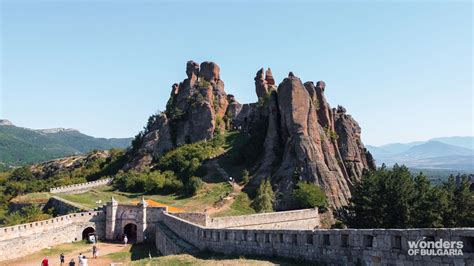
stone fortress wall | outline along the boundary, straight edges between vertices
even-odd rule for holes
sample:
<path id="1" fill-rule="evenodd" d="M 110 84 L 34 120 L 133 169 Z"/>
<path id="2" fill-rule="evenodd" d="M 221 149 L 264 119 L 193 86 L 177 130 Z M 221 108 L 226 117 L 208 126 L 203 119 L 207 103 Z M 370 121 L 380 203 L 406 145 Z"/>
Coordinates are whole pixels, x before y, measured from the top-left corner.
<path id="1" fill-rule="evenodd" d="M 136 226 L 136 242 L 154 242 L 158 251 L 165 255 L 184 253 L 194 254 L 206 250 L 218 253 L 238 255 L 254 255 L 270 257 L 280 257 L 322 262 L 332 265 L 403 265 L 474 265 L 474 228 L 436 229 L 319 229 L 319 217 L 317 209 L 313 209 L 229 217 L 211 218 L 203 213 L 168 213 L 167 207 L 151 207 L 143 200 L 137 205 L 120 204 L 112 199 L 101 211 L 84 212 L 66 215 L 47 220 L 8 227 L 0 228 L 0 261 L 25 256 L 46 247 L 83 239 L 86 229 L 93 228 L 100 240 L 113 241 L 125 233 L 125 228 L 130 225 Z M 424 236 L 434 240 L 464 241 L 463 256 L 408 256 L 408 241 L 422 239 Z"/>
<path id="2" fill-rule="evenodd" d="M 84 212 L 65 215 L 46 220 L 6 227 L 0 228 L 0 261 L 12 259 L 28 255 L 45 248 L 63 243 L 67 243 L 82 240 L 82 235 L 85 229 L 90 227 L 94 229 L 98 237 L 102 239 L 105 237 L 105 214 L 101 211 L 95 211 L 91 212 Z"/>
<path id="3" fill-rule="evenodd" d="M 52 188 L 50 189 L 50 193 L 56 194 L 57 193 L 80 193 L 91 189 L 92 188 L 108 185 L 112 185 L 113 178 L 105 178 L 107 179 L 102 179 L 94 181 L 84 183 L 68 185 L 69 186 L 64 186 Z"/>
<path id="4" fill-rule="evenodd" d="M 218 228 L 211 228 L 190 222 L 165 212 L 163 216 L 163 224 L 183 240 L 200 250 L 206 250 L 218 253 L 240 255 L 254 255 L 272 257 L 281 257 L 322 262 L 332 265 L 391 265 L 474 265 L 474 228 L 438 229 L 325 229 L 303 230 L 276 229 Z M 434 240 L 464 241 L 463 256 L 408 256 L 408 240 L 421 240 L 424 236 Z M 185 251 L 169 237 L 164 236 L 163 232 L 157 229 L 157 248 L 166 255 Z"/>

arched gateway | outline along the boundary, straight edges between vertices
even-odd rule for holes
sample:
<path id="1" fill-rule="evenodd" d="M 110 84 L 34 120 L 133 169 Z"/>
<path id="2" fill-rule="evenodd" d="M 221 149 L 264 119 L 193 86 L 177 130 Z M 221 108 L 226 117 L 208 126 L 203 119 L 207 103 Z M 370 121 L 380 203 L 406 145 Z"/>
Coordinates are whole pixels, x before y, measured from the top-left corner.
<path id="1" fill-rule="evenodd" d="M 90 235 L 91 235 L 95 234 L 96 230 L 92 227 L 86 227 L 82 232 L 82 240 L 88 240 Z"/>

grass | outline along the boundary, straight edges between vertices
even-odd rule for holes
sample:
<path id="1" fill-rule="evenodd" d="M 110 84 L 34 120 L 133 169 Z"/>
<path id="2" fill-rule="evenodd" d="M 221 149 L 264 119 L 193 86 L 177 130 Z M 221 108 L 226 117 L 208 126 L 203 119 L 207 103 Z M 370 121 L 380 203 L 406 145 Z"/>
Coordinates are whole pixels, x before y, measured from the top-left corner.
<path id="1" fill-rule="evenodd" d="M 205 183 L 202 189 L 194 197 L 185 197 L 179 194 L 159 195 L 144 195 L 146 199 L 150 199 L 160 203 L 179 208 L 185 211 L 202 211 L 207 207 L 212 205 L 225 195 L 232 191 L 232 187 L 226 182 L 222 182 L 218 183 Z M 76 194 L 58 194 L 59 197 L 88 208 L 93 208 L 97 207 L 96 202 L 100 200 L 103 205 L 110 200 L 112 196 L 120 203 L 128 203 L 128 204 L 139 201 L 143 194 L 141 193 L 127 193 L 114 190 L 110 186 L 90 190 L 87 192 Z"/>
<path id="2" fill-rule="evenodd" d="M 256 213 L 254 209 L 250 207 L 251 202 L 247 194 L 243 192 L 241 192 L 236 198 L 234 202 L 231 205 L 229 209 L 215 214 L 214 217 L 233 216 L 241 215 L 254 214 Z"/>
<path id="3" fill-rule="evenodd" d="M 248 137 L 245 134 L 237 132 L 228 132 L 225 136 L 225 147 L 224 145 L 225 153 L 219 157 L 219 165 L 226 170 L 227 173 L 240 182 L 242 179 L 242 173 L 246 166 L 244 162 L 241 162 L 240 155 L 239 153 L 242 147 L 247 144 Z"/>
<path id="4" fill-rule="evenodd" d="M 127 262 L 141 260 L 145 259 L 149 260 L 149 257 L 154 258 L 158 256 L 159 256 L 154 245 L 150 244 L 134 244 L 132 245 L 131 245 L 129 250 L 107 254 L 105 257 L 112 259 L 114 261 Z"/>
<path id="5" fill-rule="evenodd" d="M 78 250 L 85 251 L 91 249 L 89 244 L 84 241 L 79 241 L 77 242 L 69 243 L 51 247 L 51 248 L 41 250 L 39 253 L 42 256 L 46 256 L 50 257 L 53 256 L 57 256 L 62 253 L 67 253 Z"/>
<path id="6" fill-rule="evenodd" d="M 102 187 L 90 190 L 86 192 L 77 194 L 70 194 L 62 193 L 56 195 L 59 197 L 72 202 L 91 209 L 98 207 L 96 202 L 101 201 L 101 205 L 106 203 L 106 202 L 110 201 L 112 196 L 120 202 L 129 202 L 134 198 L 127 195 L 125 195 L 119 192 L 114 191 L 112 187 L 106 186 L 107 187 Z"/>
<path id="7" fill-rule="evenodd" d="M 185 254 L 179 255 L 174 255 L 158 257 L 150 259 L 149 258 L 133 261 L 127 265 L 139 266 L 152 265 L 182 266 L 187 265 L 215 265 L 213 266 L 222 265 L 289 265 L 322 265 L 318 264 L 287 259 L 278 259 L 265 257 L 249 256 L 248 257 L 240 256 L 224 255 L 207 252 L 204 252 L 196 256 L 193 256 Z"/>
<path id="8" fill-rule="evenodd" d="M 34 193 L 30 193 L 23 195 L 18 196 L 12 199 L 11 202 L 16 203 L 45 203 L 50 199 L 51 195 L 49 192 L 36 192 Z"/>

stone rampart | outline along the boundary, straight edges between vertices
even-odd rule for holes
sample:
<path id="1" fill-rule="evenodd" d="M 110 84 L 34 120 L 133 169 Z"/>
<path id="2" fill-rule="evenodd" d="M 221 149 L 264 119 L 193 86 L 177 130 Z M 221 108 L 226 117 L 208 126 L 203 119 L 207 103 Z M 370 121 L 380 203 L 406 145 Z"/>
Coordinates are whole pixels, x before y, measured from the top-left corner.
<path id="1" fill-rule="evenodd" d="M 309 261 L 317 261 L 333 265 L 355 265 L 361 263 L 365 265 L 438 265 L 446 264 L 451 265 L 472 265 L 474 261 L 473 245 L 474 239 L 474 228 L 440 229 L 337 229 L 325 230 L 321 229 L 311 230 L 272 230 L 250 229 L 207 228 L 163 212 L 163 223 L 185 241 L 200 249 L 220 253 L 238 255 L 276 256 Z M 408 256 L 408 241 L 416 241 L 425 237 L 435 240 L 464 241 L 463 256 Z"/>
<path id="2" fill-rule="evenodd" d="M 27 255 L 35 252 L 50 246 L 81 240 L 83 230 L 89 227 L 93 227 L 96 231 L 97 236 L 102 240 L 105 236 L 105 216 L 103 212 L 87 212 L 77 213 L 61 216 L 46 220 L 7 227 L 0 228 L 0 261 L 13 259 Z"/>
<path id="3" fill-rule="evenodd" d="M 194 212 L 183 212 L 181 213 L 173 213 L 173 215 L 180 218 L 191 222 L 197 224 L 204 226 L 206 226 L 208 225 L 209 217 L 208 215 L 204 213 Z"/>
<path id="4" fill-rule="evenodd" d="M 281 212 L 265 213 L 249 215 L 234 216 L 213 218 L 208 219 L 206 226 L 213 228 L 235 228 L 258 229 L 314 229 L 320 226 L 319 219 L 318 208 L 308 209 L 289 211 Z M 190 220 L 183 218 L 186 220 L 191 221 Z M 179 216 L 177 217 L 184 218 Z"/>
<path id="5" fill-rule="evenodd" d="M 68 185 L 69 186 L 64 186 L 52 188 L 50 189 L 50 193 L 56 194 L 57 193 L 80 193 L 88 190 L 92 188 L 108 185 L 112 184 L 113 178 L 105 178 L 107 179 L 102 179 L 94 181 L 84 183 Z"/>

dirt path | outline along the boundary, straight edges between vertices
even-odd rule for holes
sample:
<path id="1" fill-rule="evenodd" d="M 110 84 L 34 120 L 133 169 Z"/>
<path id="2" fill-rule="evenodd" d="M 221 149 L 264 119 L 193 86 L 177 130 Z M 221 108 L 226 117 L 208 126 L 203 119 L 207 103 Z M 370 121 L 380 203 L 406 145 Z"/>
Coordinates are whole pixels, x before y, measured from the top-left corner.
<path id="1" fill-rule="evenodd" d="M 128 251 L 130 250 L 130 245 L 126 246 L 126 247 L 122 244 L 98 243 L 97 246 L 99 251 L 99 255 L 97 259 L 92 259 L 92 245 L 88 246 L 77 246 L 76 249 L 72 250 L 68 252 L 64 252 L 67 263 L 73 258 L 78 266 L 78 256 L 80 252 L 88 258 L 88 265 L 95 266 L 110 265 L 110 263 L 115 262 L 111 259 L 103 256 L 112 253 Z M 44 257 L 44 251 L 40 251 L 22 258 L 1 262 L 0 261 L 0 265 L 11 265 L 32 266 L 36 266 L 40 265 L 42 260 Z M 49 260 L 49 265 L 53 266 L 60 265 L 59 258 L 60 253 L 47 256 Z M 67 248 L 72 244 L 65 244 L 54 247 L 54 249 L 63 247 Z"/>
<path id="2" fill-rule="evenodd" d="M 210 163 L 216 170 L 224 180 L 230 184 L 233 188 L 233 192 L 231 193 L 213 206 L 207 208 L 206 212 L 209 214 L 213 214 L 219 212 L 224 211 L 230 208 L 230 207 L 235 200 L 238 194 L 242 192 L 243 186 L 235 182 L 229 182 L 229 178 L 230 176 L 226 171 L 226 170 L 221 167 L 218 162 L 218 159 L 214 159 L 210 161 Z"/>

